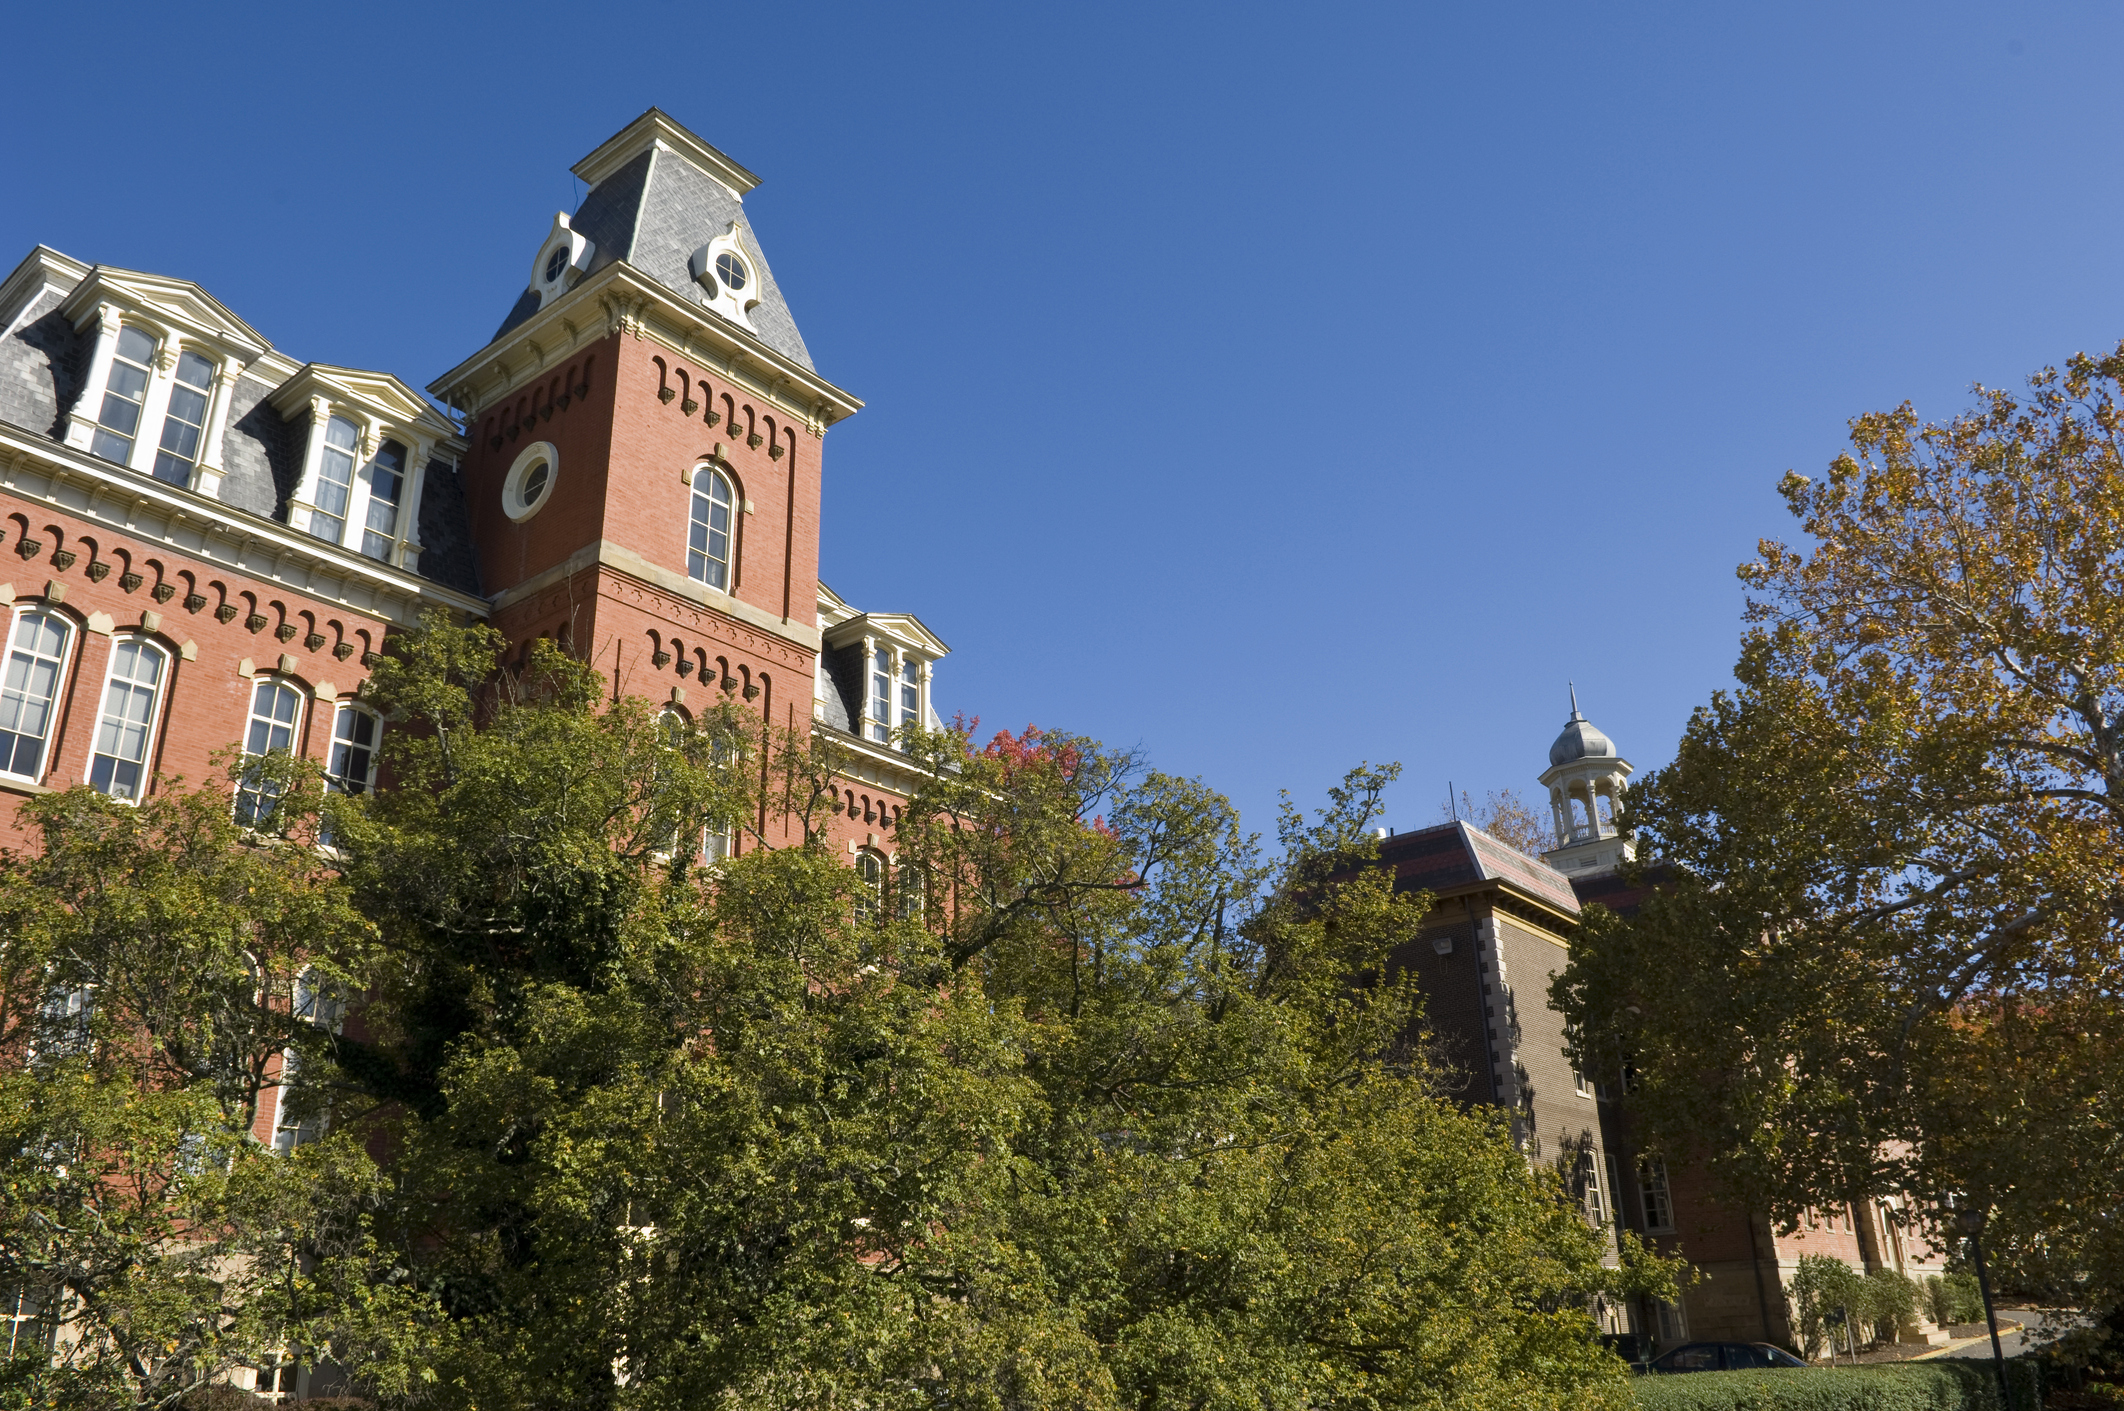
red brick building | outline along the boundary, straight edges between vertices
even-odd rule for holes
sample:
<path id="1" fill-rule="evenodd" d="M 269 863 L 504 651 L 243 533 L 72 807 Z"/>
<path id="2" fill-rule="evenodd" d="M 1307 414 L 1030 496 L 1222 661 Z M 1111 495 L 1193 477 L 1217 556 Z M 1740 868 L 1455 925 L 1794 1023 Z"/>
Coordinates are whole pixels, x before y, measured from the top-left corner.
<path id="1" fill-rule="evenodd" d="M 536 241 L 528 279 L 492 339 L 419 391 L 392 374 L 299 360 L 276 348 L 204 289 L 183 279 L 91 265 L 39 246 L 0 283 L 0 603 L 9 610 L 0 683 L 0 803 L 82 782 L 123 799 L 208 774 L 216 750 L 284 748 L 318 761 L 343 788 L 367 787 L 382 726 L 354 697 L 384 636 L 431 609 L 490 623 L 516 644 L 551 636 L 596 665 L 615 689 L 688 713 L 710 699 L 741 699 L 771 725 L 831 732 L 854 758 L 835 843 L 889 863 L 892 815 L 913 783 L 889 731 L 909 721 L 933 723 L 932 667 L 949 649 L 912 615 L 861 613 L 819 582 L 823 437 L 862 404 L 818 372 L 744 212 L 755 176 L 654 109 L 574 166 L 588 194 Z M 788 842 L 789 822 L 763 814 L 731 847 Z M 0 808 L 0 837 L 20 841 L 10 806 Z"/>

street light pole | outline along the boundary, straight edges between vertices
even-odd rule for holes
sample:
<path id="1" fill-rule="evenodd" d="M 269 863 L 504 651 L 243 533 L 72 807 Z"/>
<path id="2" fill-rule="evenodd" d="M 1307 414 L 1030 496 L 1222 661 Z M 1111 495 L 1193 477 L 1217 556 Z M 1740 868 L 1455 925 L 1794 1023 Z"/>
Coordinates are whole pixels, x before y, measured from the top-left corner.
<path id="1" fill-rule="evenodd" d="M 1986 1222 L 1986 1214 L 1982 1209 L 1973 1208 L 1960 1213 L 1959 1223 L 1968 1237 L 1986 1317 L 2003 1408 L 2010 1411 L 2013 1404 L 2005 1370 L 1996 1314 L 1981 1245 L 1981 1234 Z"/>

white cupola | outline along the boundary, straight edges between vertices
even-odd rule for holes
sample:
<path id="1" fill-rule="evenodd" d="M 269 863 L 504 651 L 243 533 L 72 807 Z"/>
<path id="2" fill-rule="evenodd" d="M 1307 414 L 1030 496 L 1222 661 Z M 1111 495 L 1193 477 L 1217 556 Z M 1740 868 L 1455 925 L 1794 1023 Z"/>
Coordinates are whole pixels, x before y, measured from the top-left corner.
<path id="1" fill-rule="evenodd" d="M 1549 751 L 1549 768 L 1539 777 L 1549 794 L 1558 846 L 1543 855 L 1550 866 L 1576 877 L 1609 870 L 1634 857 L 1634 845 L 1622 835 L 1615 824 L 1633 767 L 1619 755 L 1612 741 L 1580 713 L 1573 684 L 1570 691 L 1571 715 Z"/>

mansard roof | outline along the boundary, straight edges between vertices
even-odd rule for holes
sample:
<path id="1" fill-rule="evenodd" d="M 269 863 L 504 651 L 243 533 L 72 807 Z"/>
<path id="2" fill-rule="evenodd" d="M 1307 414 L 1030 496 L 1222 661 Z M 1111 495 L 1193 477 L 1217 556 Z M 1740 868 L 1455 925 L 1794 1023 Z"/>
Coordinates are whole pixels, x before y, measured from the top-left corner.
<path id="1" fill-rule="evenodd" d="M 1582 908 L 1569 880 L 1557 870 L 1510 847 L 1467 822 L 1452 822 L 1380 840 L 1380 859 L 1406 888 L 1448 893 L 1496 885 L 1519 894 L 1569 918 L 1576 918 Z"/>
<path id="2" fill-rule="evenodd" d="M 619 261 L 627 264 L 688 303 L 722 319 L 689 266 L 695 252 L 712 239 L 733 233 L 752 266 L 759 302 L 748 311 L 749 331 L 768 347 L 812 373 L 817 371 L 746 215 L 742 196 L 758 184 L 758 178 L 654 107 L 578 163 L 573 171 L 592 187 L 567 224 L 595 247 L 583 278 Z M 540 294 L 526 288 L 494 335 L 497 340 L 541 309 Z"/>
<path id="3" fill-rule="evenodd" d="M 271 347 L 257 331 L 194 281 L 83 263 L 40 244 L 0 284 L 0 422 L 21 430 L 100 475 L 131 477 L 135 474 L 80 455 L 62 445 L 67 422 L 90 371 L 98 306 L 112 302 L 127 315 L 176 333 L 190 345 L 217 348 L 239 367 L 229 396 L 218 503 L 231 511 L 284 523 L 302 471 L 308 422 L 306 413 L 290 417 L 277 402 L 301 408 L 313 386 L 334 400 L 356 402 L 382 420 L 420 433 L 437 452 L 426 463 L 416 531 L 423 550 L 414 574 L 476 598 L 480 585 L 463 500 L 450 456 L 460 449 L 453 425 L 412 387 L 388 373 L 294 361 Z M 154 493 L 196 500 L 193 491 L 162 488 Z"/>

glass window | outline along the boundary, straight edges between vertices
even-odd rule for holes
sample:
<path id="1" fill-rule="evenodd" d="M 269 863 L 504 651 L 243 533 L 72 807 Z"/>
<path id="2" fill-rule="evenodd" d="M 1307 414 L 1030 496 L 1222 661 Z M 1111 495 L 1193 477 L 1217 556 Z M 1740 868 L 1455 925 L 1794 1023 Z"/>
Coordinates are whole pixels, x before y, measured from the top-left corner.
<path id="1" fill-rule="evenodd" d="M 748 274 L 742 260 L 732 252 L 726 251 L 717 257 L 716 268 L 722 282 L 733 292 L 740 291 L 746 287 L 748 280 Z"/>
<path id="2" fill-rule="evenodd" d="M 359 437 L 354 424 L 345 418 L 334 416 L 328 420 L 311 515 L 310 531 L 317 537 L 337 543 L 343 541 Z"/>
<path id="3" fill-rule="evenodd" d="M 870 732 L 873 739 L 888 743 L 893 722 L 893 685 L 895 674 L 890 649 L 881 647 L 875 650 L 872 664 L 870 702 Z"/>
<path id="4" fill-rule="evenodd" d="M 126 327 L 120 330 L 92 445 L 94 455 L 123 465 L 129 463 L 150 376 L 149 368 L 155 353 L 155 341 L 137 328 Z"/>
<path id="5" fill-rule="evenodd" d="M 0 771 L 35 780 L 43 770 L 56 693 L 71 632 L 70 623 L 52 612 L 30 611 L 16 618 L 3 682 L 0 682 Z"/>
<path id="6" fill-rule="evenodd" d="M 1617 1225 L 1627 1226 L 1626 1206 L 1619 1159 L 1616 1153 L 1610 1152 L 1604 1155 L 1604 1173 L 1606 1177 L 1609 1204 L 1615 1210 Z"/>
<path id="7" fill-rule="evenodd" d="M 326 771 L 328 787 L 346 794 L 364 794 L 373 788 L 381 726 L 375 714 L 353 706 L 340 706 L 337 712 L 331 749 Z"/>
<path id="8" fill-rule="evenodd" d="M 1581 1158 L 1579 1172 L 1583 1187 L 1583 1203 L 1589 1222 L 1598 1225 L 1606 1223 L 1606 1207 L 1600 1181 L 1600 1166 L 1589 1152 Z"/>
<path id="9" fill-rule="evenodd" d="M 293 1049 L 283 1050 L 275 1125 L 274 1148 L 283 1155 L 298 1146 L 316 1141 L 324 1134 L 324 1114 L 307 1100 L 295 1101 L 300 1058 Z"/>
<path id="10" fill-rule="evenodd" d="M 926 895 L 926 879 L 922 869 L 903 854 L 896 870 L 895 882 L 896 886 L 895 909 L 902 918 L 920 918 L 924 908 Z"/>
<path id="11" fill-rule="evenodd" d="M 180 354 L 153 472 L 156 479 L 187 487 L 196 461 L 206 420 L 214 367 L 207 359 L 189 351 Z"/>
<path id="12" fill-rule="evenodd" d="M 344 1014 L 344 999 L 333 985 L 320 982 L 314 971 L 306 970 L 295 981 L 292 992 L 292 1010 L 297 1018 L 335 1033 L 341 1030 Z"/>
<path id="13" fill-rule="evenodd" d="M 728 480 L 720 472 L 704 467 L 694 475 L 688 554 L 688 573 L 691 578 L 719 589 L 728 589 L 733 496 Z"/>
<path id="14" fill-rule="evenodd" d="M 136 800 L 141 796 L 145 769 L 166 658 L 159 648 L 140 640 L 121 640 L 114 645 L 110 673 L 93 749 L 89 781 L 92 787 L 116 799 Z"/>
<path id="15" fill-rule="evenodd" d="M 919 663 L 911 659 L 903 660 L 901 668 L 899 725 L 904 726 L 914 726 L 920 724 Z"/>
<path id="16" fill-rule="evenodd" d="M 398 443 L 387 441 L 366 470 L 369 491 L 362 551 L 365 555 L 388 561 L 394 544 L 404 479 L 405 451 Z"/>
<path id="17" fill-rule="evenodd" d="M 885 864 L 882 856 L 872 851 L 866 850 L 858 853 L 856 867 L 861 888 L 856 905 L 856 914 L 859 920 L 874 921 L 883 917 Z"/>
<path id="18" fill-rule="evenodd" d="M 1652 1231 L 1664 1231 L 1672 1228 L 1672 1208 L 1663 1161 L 1655 1156 L 1641 1162 L 1639 1171 L 1646 1229 Z"/>
<path id="19" fill-rule="evenodd" d="M 244 748 L 245 755 L 261 757 L 277 752 L 292 754 L 301 701 L 294 688 L 279 680 L 261 680 L 255 684 Z M 282 785 L 254 769 L 246 773 L 239 782 L 235 808 L 235 821 L 253 828 L 269 819 L 282 791 Z"/>

